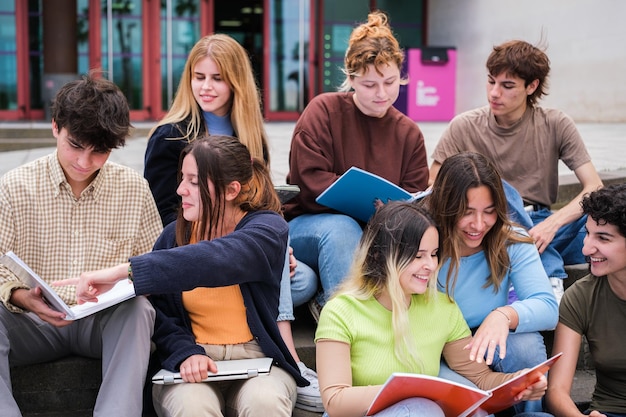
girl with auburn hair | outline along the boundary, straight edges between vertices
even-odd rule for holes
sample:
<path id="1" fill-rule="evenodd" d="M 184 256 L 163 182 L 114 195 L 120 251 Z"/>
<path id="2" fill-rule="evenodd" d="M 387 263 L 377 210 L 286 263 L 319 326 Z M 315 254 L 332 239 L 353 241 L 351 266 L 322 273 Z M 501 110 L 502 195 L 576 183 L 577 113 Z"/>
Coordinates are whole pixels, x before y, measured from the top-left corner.
<path id="1" fill-rule="evenodd" d="M 265 163 L 251 156 L 246 146 L 233 137 L 212 136 L 194 140 L 181 152 L 180 183 L 177 192 L 182 198 L 182 208 L 177 221 L 166 226 L 151 252 L 112 268 L 84 273 L 77 280 L 77 295 L 81 301 L 90 301 L 121 279 L 132 279 L 137 295 L 149 295 L 157 313 L 153 339 L 161 368 L 180 372 L 185 384 L 153 385 L 153 402 L 158 416 L 201 416 L 244 415 L 291 416 L 296 402 L 296 384 L 307 384 L 279 333 L 277 322 L 281 272 L 283 268 L 289 228 L 280 213 L 280 204 Z M 218 371 L 214 361 L 264 357 L 274 358 L 269 376 L 243 380 L 202 383 L 209 373 Z"/>
<path id="2" fill-rule="evenodd" d="M 473 334 L 473 340 L 467 345 L 469 358 L 478 362 L 485 361 L 492 369 L 502 372 L 513 372 L 534 366 L 546 360 L 546 349 L 540 331 L 554 329 L 558 316 L 558 307 L 548 279 L 533 241 L 522 228 L 511 223 L 507 215 L 507 205 L 502 180 L 494 165 L 481 154 L 466 152 L 449 157 L 444 161 L 432 187 L 432 193 L 422 201 L 432 214 L 441 231 L 443 243 L 441 254 L 442 266 L 438 275 L 438 287 L 458 304 Z M 515 406 L 518 411 L 541 411 L 542 407 L 540 401 Z M 509 305 L 508 296 L 511 285 L 515 288 L 518 299 Z M 451 379 L 457 377 L 442 365 L 442 376 Z"/>
<path id="3" fill-rule="evenodd" d="M 323 289 L 308 305 L 317 320 L 321 308 L 337 286 L 347 274 L 362 231 L 362 224 L 350 217 L 316 203 L 316 198 L 351 167 L 355 166 L 380 176 L 411 192 L 423 191 L 427 186 L 428 169 L 423 136 L 417 124 L 392 106 L 399 94 L 399 87 L 407 82 L 401 73 L 404 55 L 390 28 L 387 16 L 378 10 L 369 14 L 367 22 L 358 26 L 352 31 L 344 62 L 345 80 L 339 92 L 325 93 L 317 96 L 307 106 L 296 124 L 292 138 L 287 183 L 299 185 L 301 193 L 285 205 L 285 217 L 289 219 L 291 245 L 297 259 L 317 272 Z"/>
<path id="4" fill-rule="evenodd" d="M 483 389 L 491 389 L 516 375 L 493 372 L 486 364 L 470 360 L 464 348 L 471 340 L 471 333 L 457 305 L 444 294 L 436 290 L 436 276 L 441 239 L 435 222 L 425 210 L 412 203 L 390 202 L 379 209 L 369 221 L 361 238 L 350 273 L 322 311 L 316 333 L 317 366 L 324 405 L 329 416 L 363 416 L 387 379 L 394 372 L 416 373 L 434 376 L 438 374 L 441 355 L 445 358 L 453 369 L 457 369 Z M 432 417 L 445 415 L 435 402 L 422 398 L 409 398 L 381 411 L 375 416 L 425 416 Z M 546 377 L 540 374 L 539 381 L 518 395 L 517 400 L 541 398 L 546 388 Z"/>
<path id="5" fill-rule="evenodd" d="M 213 34 L 201 38 L 192 48 L 185 65 L 175 98 L 169 111 L 151 132 L 145 155 L 144 176 L 148 181 L 164 224 L 174 221 L 180 205 L 180 198 L 176 193 L 177 184 L 176 175 L 180 153 L 186 145 L 202 135 L 233 135 L 247 147 L 254 158 L 264 162 L 269 169 L 270 158 L 267 137 L 264 126 L 258 89 L 247 52 L 236 40 L 225 34 Z M 277 318 L 281 332 L 303 375 L 310 381 L 310 386 L 298 388 L 298 392 L 307 403 L 306 407 L 321 411 L 316 405 L 321 404 L 316 374 L 299 359 L 292 336 L 291 323 L 294 319 L 293 306 L 305 303 L 316 291 L 317 275 L 304 264 L 297 265 L 295 258 L 286 251 L 286 267 L 283 273 L 279 314 Z M 290 274 L 304 290 L 295 286 L 293 299 Z"/>

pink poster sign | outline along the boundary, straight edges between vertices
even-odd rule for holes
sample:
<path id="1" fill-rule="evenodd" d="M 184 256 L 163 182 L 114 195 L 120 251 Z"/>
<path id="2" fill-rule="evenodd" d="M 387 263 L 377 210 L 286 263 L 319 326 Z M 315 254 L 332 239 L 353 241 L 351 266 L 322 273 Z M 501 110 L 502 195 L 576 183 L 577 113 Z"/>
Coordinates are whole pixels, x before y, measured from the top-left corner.
<path id="1" fill-rule="evenodd" d="M 407 107 L 407 114 L 413 121 L 449 121 L 455 116 L 456 64 L 456 50 L 452 49 L 447 50 L 448 62 L 422 62 L 420 49 L 408 49 L 408 73 L 409 77 Z"/>

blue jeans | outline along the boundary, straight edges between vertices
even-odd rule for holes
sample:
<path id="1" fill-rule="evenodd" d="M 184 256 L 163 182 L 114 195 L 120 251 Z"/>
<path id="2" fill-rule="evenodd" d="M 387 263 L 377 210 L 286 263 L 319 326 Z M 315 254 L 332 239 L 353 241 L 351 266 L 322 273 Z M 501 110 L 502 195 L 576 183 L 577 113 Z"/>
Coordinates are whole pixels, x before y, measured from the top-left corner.
<path id="1" fill-rule="evenodd" d="M 445 416 L 441 408 L 433 401 L 427 399 L 416 397 L 412 397 L 398 402 L 375 414 L 372 416 L 379 417 L 418 417 L 422 416 L 427 417 L 445 417 Z M 325 412 L 322 417 L 328 417 L 328 414 Z"/>
<path id="2" fill-rule="evenodd" d="M 289 256 L 289 246 L 285 256 L 285 262 L 281 278 L 278 312 L 278 316 L 277 321 L 294 321 L 295 319 L 293 308 L 305 303 L 313 297 L 317 291 L 317 276 L 313 270 L 304 263 L 299 262 L 296 268 L 294 278 L 290 277 Z"/>
<path id="3" fill-rule="evenodd" d="M 496 349 L 493 362 L 490 368 L 494 371 L 498 372 L 511 373 L 537 365 L 547 359 L 546 349 L 543 338 L 539 332 L 530 332 L 526 333 L 509 333 L 506 346 L 507 353 L 504 359 L 499 359 L 499 348 Z M 476 386 L 470 381 L 452 370 L 442 360 L 439 377 L 467 385 Z M 543 408 L 541 399 L 534 401 L 527 401 L 514 406 L 516 413 L 527 412 L 541 412 Z"/>
<path id="4" fill-rule="evenodd" d="M 582 254 L 583 240 L 586 233 L 585 228 L 586 220 L 586 216 L 582 216 L 581 218 L 569 224 L 562 226 L 557 232 L 553 240 L 544 251 L 541 255 L 541 260 L 548 277 L 553 278 L 567 278 L 567 274 L 563 266 L 583 263 L 587 262 Z M 509 211 L 509 216 L 511 220 L 519 224 L 528 230 L 543 221 L 552 214 L 551 209 L 545 208 L 536 211 L 526 212 L 522 198 L 516 189 L 503 180 L 503 184 Z"/>
<path id="5" fill-rule="evenodd" d="M 323 290 L 317 297 L 317 302 L 323 306 L 336 287 L 346 276 L 353 261 L 354 253 L 362 234 L 362 229 L 358 222 L 348 216 L 340 214 L 322 213 L 300 215 L 289 222 L 289 235 L 294 254 L 298 261 L 307 265 L 316 272 L 319 277 Z"/>

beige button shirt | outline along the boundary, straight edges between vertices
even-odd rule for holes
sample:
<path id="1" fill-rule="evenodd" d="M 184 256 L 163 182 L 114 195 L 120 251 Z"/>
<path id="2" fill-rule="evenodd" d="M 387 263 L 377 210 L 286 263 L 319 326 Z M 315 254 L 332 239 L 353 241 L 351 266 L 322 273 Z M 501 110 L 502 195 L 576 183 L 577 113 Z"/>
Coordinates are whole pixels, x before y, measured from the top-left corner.
<path id="1" fill-rule="evenodd" d="M 146 181 L 135 170 L 107 161 L 90 185 L 76 199 L 54 153 L 10 171 L 0 179 L 0 252 L 5 253 L 12 250 L 38 274 L 48 282 L 77 276 L 82 272 L 104 268 L 128 261 L 129 257 L 149 252 L 162 229 L 160 217 Z M 0 264 L 0 299 L 9 310 L 16 312 L 23 311 L 8 303 L 13 289 L 26 287 L 7 269 Z M 75 304 L 75 287 L 69 286 L 56 289 L 58 294 L 69 305 Z"/>

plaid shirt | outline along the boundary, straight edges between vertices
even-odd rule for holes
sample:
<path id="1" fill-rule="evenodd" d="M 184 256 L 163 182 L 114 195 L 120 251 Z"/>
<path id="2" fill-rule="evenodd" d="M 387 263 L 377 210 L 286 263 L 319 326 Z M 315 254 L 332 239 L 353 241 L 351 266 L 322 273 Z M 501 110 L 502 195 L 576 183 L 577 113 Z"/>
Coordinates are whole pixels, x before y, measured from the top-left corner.
<path id="1" fill-rule="evenodd" d="M 61 279 L 79 276 L 83 272 L 109 267 L 128 261 L 129 257 L 149 252 L 163 227 L 147 182 L 135 170 L 110 162 L 106 163 L 92 182 L 81 194 L 78 199 L 74 196 L 54 152 L 49 155 L 10 171 L 0 179 L 0 252 L 5 253 L 12 250 L 39 275 L 49 283 Z M 17 288 L 27 288 L 4 266 L 0 264 L 0 299 L 10 311 L 23 312 L 9 302 L 12 291 Z M 70 305 L 75 304 L 75 286 L 55 288 L 62 299 Z"/>

